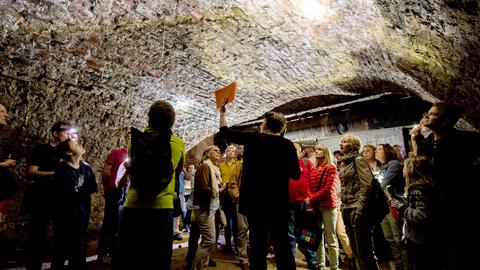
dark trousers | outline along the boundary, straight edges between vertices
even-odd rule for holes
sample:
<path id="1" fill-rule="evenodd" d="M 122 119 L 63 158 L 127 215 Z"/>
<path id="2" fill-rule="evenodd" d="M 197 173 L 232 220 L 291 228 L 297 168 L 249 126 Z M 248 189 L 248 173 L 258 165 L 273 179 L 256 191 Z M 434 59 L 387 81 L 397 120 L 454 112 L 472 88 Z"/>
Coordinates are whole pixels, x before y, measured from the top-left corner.
<path id="1" fill-rule="evenodd" d="M 222 199 L 221 205 L 225 215 L 226 219 L 226 225 L 224 229 L 224 232 L 225 240 L 227 248 L 231 248 L 232 244 L 231 240 L 233 235 L 235 246 L 237 245 L 237 233 L 238 235 L 237 225 L 236 204 L 232 202 L 232 200 L 228 193 L 222 193 L 221 199 Z"/>
<path id="2" fill-rule="evenodd" d="M 53 214 L 50 209 L 46 205 L 41 205 L 47 207 L 44 209 L 40 209 L 36 208 L 31 210 L 29 219 L 27 236 L 26 247 L 26 270 L 40 270 L 42 266 L 43 259 L 45 254 L 45 243 L 47 230 L 49 226 L 52 219 Z"/>
<path id="3" fill-rule="evenodd" d="M 287 208 L 282 212 L 278 211 L 264 212 L 261 214 L 247 216 L 250 231 L 249 236 L 251 249 L 250 264 L 252 270 L 267 270 L 266 253 L 268 248 L 267 243 L 267 235 L 270 231 L 272 244 L 274 248 L 277 269 L 282 270 L 291 270 L 296 269 L 294 254 L 293 253 L 289 243 L 288 224 L 289 209 Z"/>
<path id="4" fill-rule="evenodd" d="M 303 221 L 304 212 L 306 208 L 305 202 L 297 202 L 293 203 L 290 203 L 290 212 L 288 228 L 289 228 L 289 232 L 290 246 L 294 255 L 296 250 L 296 240 L 300 233 L 298 230 Z M 317 251 L 308 249 L 300 249 L 306 258 L 308 269 L 316 269 L 318 261 L 317 260 Z"/>
<path id="5" fill-rule="evenodd" d="M 119 245 L 118 263 L 116 263 L 119 269 L 125 270 L 138 269 L 165 270 L 171 269 L 173 237 L 173 209 L 143 209 L 129 208 L 125 207 L 120 222 L 120 230 L 119 234 L 120 240 Z"/>
<path id="6" fill-rule="evenodd" d="M 104 256 L 112 253 L 117 242 L 118 222 L 119 200 L 122 194 L 122 191 L 118 189 L 107 189 L 104 193 L 105 205 L 104 212 L 104 216 L 102 226 L 100 232 L 98 243 L 98 256 Z"/>
<path id="7" fill-rule="evenodd" d="M 70 209 L 64 209 L 56 214 L 54 221 L 54 249 L 51 268 L 53 270 L 59 270 L 64 269 L 64 263 L 68 254 L 69 256 L 69 269 L 76 269 L 74 270 L 86 269 L 86 235 L 90 212 L 90 206 L 84 208 Z"/>
<path id="8" fill-rule="evenodd" d="M 444 255 L 446 254 L 442 244 L 438 243 L 424 244 L 420 244 L 412 242 L 407 240 L 407 248 L 409 255 L 411 267 L 412 270 L 434 270 L 447 269 L 449 268 L 444 268 L 443 261 Z"/>
<path id="9" fill-rule="evenodd" d="M 352 222 L 352 217 L 355 211 L 355 208 L 345 208 L 342 212 L 345 226 L 347 234 L 349 238 L 353 252 L 355 256 L 358 261 L 359 265 L 362 270 L 372 270 L 379 269 L 375 255 L 374 251 L 373 238 L 373 225 L 369 224 L 369 220 L 363 220 L 354 224 Z"/>

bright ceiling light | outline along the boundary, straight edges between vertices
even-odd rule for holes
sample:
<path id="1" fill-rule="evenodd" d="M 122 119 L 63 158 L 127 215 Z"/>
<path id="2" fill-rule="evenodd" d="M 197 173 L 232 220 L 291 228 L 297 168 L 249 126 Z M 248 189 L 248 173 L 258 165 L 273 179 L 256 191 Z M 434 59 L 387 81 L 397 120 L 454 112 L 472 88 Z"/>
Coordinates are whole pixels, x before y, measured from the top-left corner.
<path id="1" fill-rule="evenodd" d="M 329 7 L 318 0 L 303 0 L 300 2 L 300 6 L 303 16 L 312 19 L 324 16 L 328 13 L 329 9 Z"/>
<path id="2" fill-rule="evenodd" d="M 193 106 L 194 102 L 194 101 L 188 98 L 184 97 L 179 97 L 174 103 L 174 107 L 178 108 L 176 109 L 180 109 L 184 110 L 187 109 L 192 106 Z"/>

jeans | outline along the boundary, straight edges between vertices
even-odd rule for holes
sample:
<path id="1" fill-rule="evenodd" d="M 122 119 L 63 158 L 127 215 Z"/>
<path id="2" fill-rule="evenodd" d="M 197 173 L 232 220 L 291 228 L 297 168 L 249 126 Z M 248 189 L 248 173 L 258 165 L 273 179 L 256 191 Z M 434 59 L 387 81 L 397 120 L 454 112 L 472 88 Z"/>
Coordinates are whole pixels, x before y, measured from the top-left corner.
<path id="1" fill-rule="evenodd" d="M 236 246 L 237 244 L 237 233 L 238 235 L 237 223 L 236 204 L 232 202 L 232 200 L 227 191 L 221 194 L 222 208 L 226 218 L 226 225 L 224 229 L 225 233 L 225 235 L 224 233 L 227 248 L 231 248 L 232 244 L 231 241 L 233 235 L 234 242 Z"/>
<path id="2" fill-rule="evenodd" d="M 250 265 L 253 270 L 266 270 L 267 268 L 266 258 L 267 244 L 267 233 L 270 232 L 271 238 L 275 253 L 275 257 L 277 269 L 282 270 L 292 270 L 296 269 L 294 254 L 293 253 L 290 246 L 290 240 L 288 234 L 288 228 L 289 210 L 287 206 L 286 208 L 276 209 L 269 209 L 261 213 L 249 215 L 248 220 L 250 231 L 250 244 L 251 248 Z"/>
<path id="3" fill-rule="evenodd" d="M 188 243 L 188 249 L 186 259 L 185 270 L 189 270 L 192 269 L 193 262 L 198 248 L 198 242 L 200 238 L 200 230 L 196 219 L 195 221 L 191 222 L 190 225 L 190 231 Z M 190 209 L 186 212 L 191 215 L 193 213 Z M 189 217 L 189 221 L 190 219 L 192 217 Z"/>
<path id="4" fill-rule="evenodd" d="M 249 262 L 248 253 L 248 234 L 249 226 L 248 221 L 246 216 L 238 212 L 238 202 L 236 205 L 237 216 L 238 232 L 237 248 L 238 254 L 238 256 L 241 264 L 245 264 Z"/>
<path id="5" fill-rule="evenodd" d="M 105 190 L 104 195 L 105 202 L 104 215 L 102 226 L 100 232 L 98 243 L 98 256 L 104 256 L 109 253 L 111 255 L 117 242 L 118 222 L 118 216 L 119 200 L 122 194 L 122 191 L 118 189 L 108 189 L 110 190 Z"/>
<path id="6" fill-rule="evenodd" d="M 324 238 L 326 241 L 329 253 L 330 270 L 338 270 L 339 262 L 338 260 L 339 254 L 338 244 L 336 232 L 337 214 L 337 208 L 321 208 L 318 210 L 321 214 L 318 221 L 319 226 L 323 226 L 324 232 L 321 238 L 320 245 L 317 251 L 319 261 L 319 265 L 321 269 L 325 269 L 326 264 Z"/>
<path id="7" fill-rule="evenodd" d="M 215 221 L 214 219 L 216 210 L 206 209 L 195 209 L 196 221 L 198 225 L 201 236 L 201 243 L 197 249 L 195 257 L 193 263 L 193 267 L 192 269 L 196 270 L 207 269 L 210 258 L 211 253 L 215 245 Z"/>
<path id="8" fill-rule="evenodd" d="M 380 223 L 382 230 L 384 236 L 390 246 L 395 264 L 397 270 L 406 269 L 404 270 L 409 270 L 408 262 L 409 262 L 407 250 L 405 245 L 403 242 L 403 235 L 402 230 L 397 222 L 394 218 L 391 213 L 388 213 Z"/>

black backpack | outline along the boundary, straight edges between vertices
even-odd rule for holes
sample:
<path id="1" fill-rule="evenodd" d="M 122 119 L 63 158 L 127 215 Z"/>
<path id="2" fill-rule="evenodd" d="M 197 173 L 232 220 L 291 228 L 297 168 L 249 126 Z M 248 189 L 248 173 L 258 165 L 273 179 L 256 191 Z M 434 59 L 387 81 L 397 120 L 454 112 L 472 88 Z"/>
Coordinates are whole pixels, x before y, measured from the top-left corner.
<path id="1" fill-rule="evenodd" d="M 131 143 L 130 156 L 131 160 L 130 175 L 131 186 L 138 190 L 138 197 L 147 198 L 155 198 L 160 192 L 166 188 L 172 179 L 173 173 L 173 165 L 171 159 L 171 148 L 170 141 L 171 131 L 157 135 L 142 132 L 132 126 L 131 131 Z"/>

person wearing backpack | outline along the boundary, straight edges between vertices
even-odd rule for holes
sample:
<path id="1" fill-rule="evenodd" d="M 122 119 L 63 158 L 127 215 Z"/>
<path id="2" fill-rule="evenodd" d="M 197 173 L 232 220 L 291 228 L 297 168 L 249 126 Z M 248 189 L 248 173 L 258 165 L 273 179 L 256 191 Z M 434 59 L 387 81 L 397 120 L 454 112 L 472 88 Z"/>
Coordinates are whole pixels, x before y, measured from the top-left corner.
<path id="1" fill-rule="evenodd" d="M 126 173 L 130 179 L 130 186 L 123 207 L 123 211 L 120 221 L 119 250 L 118 262 L 114 262 L 118 269 L 171 269 L 173 234 L 173 202 L 175 195 L 175 184 L 183 167 L 184 153 L 184 143 L 181 138 L 173 134 L 171 129 L 175 121 L 175 110 L 169 102 L 162 100 L 154 102 L 150 107 L 148 114 L 148 124 L 143 133 L 132 127 L 131 132 L 131 144 L 129 148 L 129 166 L 126 166 Z"/>

